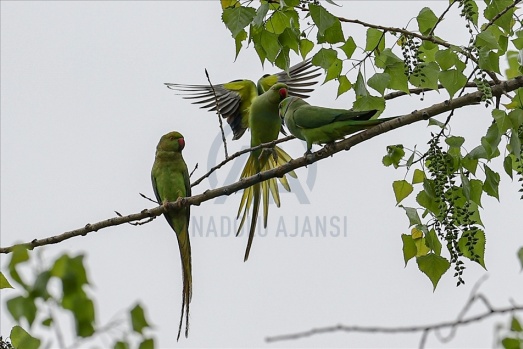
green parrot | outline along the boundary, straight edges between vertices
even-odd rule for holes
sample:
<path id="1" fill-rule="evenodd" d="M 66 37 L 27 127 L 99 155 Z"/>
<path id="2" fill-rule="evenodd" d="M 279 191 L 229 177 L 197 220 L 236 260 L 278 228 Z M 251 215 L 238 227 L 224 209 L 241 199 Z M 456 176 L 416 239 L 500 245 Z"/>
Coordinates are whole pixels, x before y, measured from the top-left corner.
<path id="1" fill-rule="evenodd" d="M 254 147 L 277 139 L 281 127 L 282 121 L 278 114 L 278 104 L 288 96 L 287 84 L 282 83 L 276 83 L 265 92 L 253 99 L 250 109 L 248 122 L 251 130 L 251 141 L 250 146 Z M 244 261 L 248 259 L 254 235 L 261 200 L 263 197 L 263 209 L 264 227 L 267 227 L 269 196 L 270 192 L 277 206 L 281 206 L 276 178 L 272 178 L 244 189 L 239 208 L 237 218 L 243 214 L 237 233 L 238 235 L 246 219 L 251 203 L 253 207 L 248 242 L 245 254 Z M 291 160 L 291 156 L 275 145 L 272 149 L 265 148 L 252 151 L 242 172 L 240 179 L 252 176 L 256 174 L 282 165 Z M 279 181 L 288 192 L 290 188 L 287 179 L 284 175 Z M 295 172 L 289 172 L 290 176 L 296 178 Z"/>
<path id="2" fill-rule="evenodd" d="M 171 202 L 175 201 L 180 197 L 187 197 L 191 196 L 191 189 L 188 169 L 181 153 L 185 145 L 184 137 L 179 132 L 171 132 L 161 137 L 157 146 L 155 158 L 151 174 L 153 188 L 155 195 L 159 203 Z M 189 305 L 191 301 L 192 293 L 192 279 L 191 250 L 188 229 L 190 214 L 190 207 L 185 207 L 175 211 L 170 211 L 164 214 L 167 221 L 176 234 L 180 252 L 183 278 L 182 307 L 177 340 L 180 336 L 183 322 L 184 313 L 185 311 L 185 337 L 188 337 L 189 323 Z"/>
<path id="3" fill-rule="evenodd" d="M 297 96 L 303 98 L 308 98 L 307 93 L 314 91 L 309 86 L 315 85 L 318 81 L 310 81 L 322 74 L 316 72 L 321 68 L 313 66 L 311 60 L 308 59 L 289 68 L 289 73 L 284 71 L 271 75 L 267 74 L 258 80 L 257 84 L 250 80 L 235 80 L 228 83 L 213 85 L 188 85 L 172 83 L 165 83 L 168 88 L 179 91 L 184 93 L 183 99 L 188 99 L 197 100 L 192 104 L 204 104 L 200 107 L 214 112 L 217 108 L 215 93 L 218 100 L 218 105 L 219 111 L 222 117 L 226 118 L 233 132 L 233 140 L 237 140 L 244 134 L 246 129 L 250 127 L 249 122 L 250 107 L 256 97 L 269 90 L 271 86 L 279 82 L 287 84 L 288 94 L 292 96 Z M 282 127 L 281 132 L 285 134 Z"/>
<path id="4" fill-rule="evenodd" d="M 394 118 L 375 119 L 371 119 L 377 112 L 377 110 L 361 111 L 357 111 L 342 109 L 336 109 L 314 106 L 311 105 L 302 99 L 297 97 L 288 97 L 279 104 L 279 114 L 291 134 L 307 143 L 307 150 L 305 154 L 311 153 L 312 144 L 318 144 L 331 143 L 348 135 L 354 133 L 367 129 Z"/>

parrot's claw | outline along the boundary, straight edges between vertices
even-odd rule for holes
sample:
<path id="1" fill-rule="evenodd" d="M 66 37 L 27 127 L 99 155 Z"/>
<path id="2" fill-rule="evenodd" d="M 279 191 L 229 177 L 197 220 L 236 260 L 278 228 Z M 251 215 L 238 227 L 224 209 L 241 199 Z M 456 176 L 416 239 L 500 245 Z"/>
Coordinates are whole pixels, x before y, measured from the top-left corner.
<path id="1" fill-rule="evenodd" d="M 328 142 L 330 143 L 326 143 L 324 147 L 325 150 L 330 151 L 334 150 L 334 148 L 335 142 Z"/>

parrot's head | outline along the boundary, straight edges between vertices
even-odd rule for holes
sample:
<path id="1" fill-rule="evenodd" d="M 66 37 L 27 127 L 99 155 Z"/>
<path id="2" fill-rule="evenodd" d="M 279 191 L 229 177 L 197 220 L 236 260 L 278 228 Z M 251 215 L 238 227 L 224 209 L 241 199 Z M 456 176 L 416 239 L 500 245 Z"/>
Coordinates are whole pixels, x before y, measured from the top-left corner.
<path id="1" fill-rule="evenodd" d="M 277 83 L 272 86 L 268 92 L 270 93 L 271 102 L 278 104 L 288 96 L 288 87 L 286 84 L 282 83 Z"/>
<path id="2" fill-rule="evenodd" d="M 160 140 L 157 147 L 157 150 L 169 151 L 173 152 L 181 152 L 185 146 L 185 142 L 183 136 L 178 132 L 174 131 L 164 135 Z"/>

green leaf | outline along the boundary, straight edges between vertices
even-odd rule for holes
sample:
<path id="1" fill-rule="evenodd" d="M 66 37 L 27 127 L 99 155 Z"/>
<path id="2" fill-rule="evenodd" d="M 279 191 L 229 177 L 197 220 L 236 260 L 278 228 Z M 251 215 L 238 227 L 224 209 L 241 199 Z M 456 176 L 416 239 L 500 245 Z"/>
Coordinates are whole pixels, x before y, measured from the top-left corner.
<path id="1" fill-rule="evenodd" d="M 402 91 L 409 94 L 408 79 L 406 73 L 405 75 L 405 70 L 403 62 L 399 63 L 396 63 L 392 65 L 387 66 L 384 70 L 384 72 L 390 75 L 391 79 L 388 88 L 395 90 Z"/>
<path id="2" fill-rule="evenodd" d="M 452 136 L 445 139 L 445 142 L 451 147 L 459 148 L 464 144 L 465 140 L 463 137 L 457 136 Z"/>
<path id="3" fill-rule="evenodd" d="M 263 49 L 265 50 L 267 59 L 271 62 L 275 61 L 278 54 L 280 52 L 281 46 L 278 40 L 278 35 L 265 30 L 262 30 L 260 38 L 260 43 Z"/>
<path id="4" fill-rule="evenodd" d="M 426 244 L 425 238 L 420 238 L 414 240 L 417 249 L 416 256 L 417 257 L 419 257 L 427 255 L 430 251 Z"/>
<path id="5" fill-rule="evenodd" d="M 417 250 L 414 240 L 413 240 L 411 235 L 403 234 L 402 233 L 401 238 L 403 242 L 403 253 L 405 265 L 406 266 L 409 260 L 416 256 Z"/>
<path id="6" fill-rule="evenodd" d="M 385 101 L 383 97 L 371 96 L 372 95 L 368 95 L 360 97 L 353 103 L 353 109 L 359 111 L 374 110 L 372 109 L 379 110 L 384 110 L 385 108 Z"/>
<path id="7" fill-rule="evenodd" d="M 305 59 L 307 55 L 314 47 L 314 43 L 311 41 L 307 39 L 301 39 L 299 42 L 299 48 L 302 58 Z"/>
<path id="8" fill-rule="evenodd" d="M 470 179 L 470 201 L 475 202 L 478 206 L 482 207 L 481 202 L 481 198 L 483 190 L 483 182 L 480 180 L 476 179 L 472 179 L 471 181 Z"/>
<path id="9" fill-rule="evenodd" d="M 41 342 L 38 338 L 33 337 L 20 326 L 14 326 L 10 332 L 10 336 L 11 342 L 14 347 L 18 349 L 39 349 Z"/>
<path id="10" fill-rule="evenodd" d="M 339 85 L 338 88 L 337 93 L 337 97 L 338 97 L 342 94 L 350 90 L 352 86 L 351 82 L 350 82 L 346 76 L 347 75 L 340 75 L 338 78 Z"/>
<path id="11" fill-rule="evenodd" d="M 137 349 L 154 349 L 154 340 L 151 338 L 146 338 L 139 344 L 139 348 Z"/>
<path id="12" fill-rule="evenodd" d="M 348 38 L 343 45 L 339 47 L 345 54 L 348 60 L 349 59 L 352 57 L 352 56 L 357 46 L 352 36 Z"/>
<path id="13" fill-rule="evenodd" d="M 326 30 L 331 27 L 335 25 L 336 23 L 340 23 L 338 18 L 329 13 L 323 6 L 319 5 L 309 4 L 309 9 L 311 17 L 314 22 L 318 28 L 318 33 L 323 36 Z"/>
<path id="14" fill-rule="evenodd" d="M 8 265 L 11 278 L 25 289 L 29 289 L 27 285 L 22 279 L 18 273 L 16 268 L 18 264 L 23 263 L 29 260 L 29 256 L 27 248 L 22 245 L 16 245 L 11 253 L 11 258 Z"/>
<path id="15" fill-rule="evenodd" d="M 420 32 L 424 35 L 428 34 L 436 24 L 438 20 L 438 18 L 429 7 L 424 7 L 420 12 L 416 18 L 418 23 L 418 25 Z"/>
<path id="16" fill-rule="evenodd" d="M 479 67 L 484 70 L 500 73 L 499 62 L 499 54 L 496 53 L 487 48 L 481 48 L 479 51 Z"/>
<path id="17" fill-rule="evenodd" d="M 354 86 L 354 90 L 357 98 L 359 98 L 363 96 L 367 96 L 369 94 L 367 89 L 366 86 L 363 76 L 360 71 L 357 76 L 356 82 Z"/>
<path id="18" fill-rule="evenodd" d="M 512 172 L 513 172 L 512 165 L 512 159 L 509 153 L 505 158 L 503 162 L 503 166 L 505 171 L 510 178 L 513 179 L 513 175 Z"/>
<path id="19" fill-rule="evenodd" d="M 291 23 L 298 23 L 299 18 L 295 10 L 287 10 L 285 11 L 274 11 L 273 13 L 266 22 L 265 26 L 266 26 L 267 30 L 276 34 L 281 34 L 287 29 L 291 29 Z"/>
<path id="20" fill-rule="evenodd" d="M 414 208 L 409 207 L 405 207 L 400 205 L 405 211 L 407 216 L 409 220 L 409 227 L 410 227 L 414 225 L 421 225 L 421 221 L 416 209 Z"/>
<path id="21" fill-rule="evenodd" d="M 521 269 L 523 272 L 523 247 L 521 247 L 518 251 L 517 255 L 520 263 L 521 265 Z"/>
<path id="22" fill-rule="evenodd" d="M 322 48 L 312 57 L 312 62 L 315 66 L 319 66 L 327 70 L 330 68 L 331 64 L 332 64 L 336 61 L 337 57 L 337 53 L 335 50 L 331 49 Z"/>
<path id="23" fill-rule="evenodd" d="M 462 191 L 467 201 L 470 201 L 471 199 L 471 190 L 472 190 L 470 182 L 468 177 L 462 172 L 460 175 Z"/>
<path id="24" fill-rule="evenodd" d="M 3 273 L 1 271 L 0 274 L 0 289 L 9 288 L 13 288 L 11 284 L 9 282 L 5 277 Z"/>
<path id="25" fill-rule="evenodd" d="M 422 190 L 424 191 L 420 191 L 416 197 L 416 201 L 419 204 L 423 207 L 427 209 L 435 215 L 438 216 L 440 212 L 438 203 L 435 201 L 434 197 L 432 197 L 428 194 L 426 190 Z"/>
<path id="26" fill-rule="evenodd" d="M 494 197 L 499 200 L 499 189 L 500 175 L 496 172 L 491 170 L 489 166 L 485 164 L 484 165 L 485 175 L 486 177 L 483 186 L 483 191 L 489 195 L 490 196 Z"/>
<path id="27" fill-rule="evenodd" d="M 385 38 L 384 33 L 380 30 L 372 28 L 368 28 L 366 34 L 366 45 L 365 50 L 368 51 L 376 51 L 380 52 L 384 50 L 385 46 Z"/>
<path id="28" fill-rule="evenodd" d="M 511 121 L 512 127 L 512 128 L 516 130 L 522 125 L 523 125 L 523 109 L 515 109 L 511 111 L 510 111 L 508 115 L 509 120 Z M 523 95 L 519 96 L 523 98 Z M 514 97 L 517 98 L 518 96 Z"/>
<path id="29" fill-rule="evenodd" d="M 495 121 L 498 128 L 500 134 L 502 134 L 512 127 L 512 123 L 510 118 L 509 118 L 507 113 L 505 111 L 497 109 L 493 109 L 495 110 L 492 110 L 492 115 Z"/>
<path id="30" fill-rule="evenodd" d="M 516 338 L 507 337 L 502 339 L 501 344 L 502 344 L 504 349 L 521 349 L 521 340 Z"/>
<path id="31" fill-rule="evenodd" d="M 425 242 L 427 247 L 431 249 L 435 254 L 439 256 L 441 252 L 442 245 L 434 229 L 431 229 L 425 237 Z"/>
<path id="32" fill-rule="evenodd" d="M 523 332 L 523 328 L 521 324 L 518 319 L 514 316 L 513 316 L 511 321 L 511 325 L 510 330 L 516 332 Z"/>
<path id="33" fill-rule="evenodd" d="M 326 43 L 333 44 L 338 43 L 346 41 L 345 40 L 340 22 L 337 22 L 336 24 L 329 28 L 325 30 L 325 32 L 322 36 L 319 32 L 317 35 L 317 43 L 319 44 Z"/>
<path id="34" fill-rule="evenodd" d="M 30 326 L 31 326 L 35 319 L 37 310 L 36 306 L 33 299 L 28 297 L 21 296 L 17 296 L 8 300 L 6 303 L 8 310 L 16 321 L 19 322 L 22 318 L 26 318 Z"/>
<path id="35" fill-rule="evenodd" d="M 475 45 L 479 48 L 483 47 L 490 50 L 495 50 L 500 49 L 499 42 L 498 44 L 498 39 L 494 36 L 492 32 L 488 31 L 483 31 L 476 36 L 476 41 Z"/>
<path id="36" fill-rule="evenodd" d="M 464 257 L 476 262 L 486 269 L 484 260 L 485 246 L 486 242 L 485 233 L 479 229 L 474 231 L 474 233 L 470 230 L 463 233 L 461 237 L 458 241 L 458 245 L 460 250 Z"/>
<path id="37" fill-rule="evenodd" d="M 469 153 L 463 157 L 461 161 L 463 168 L 464 168 L 473 174 L 477 173 L 476 172 L 478 161 L 478 159 L 477 158 L 473 158 Z M 483 151 L 484 151 L 484 148 L 480 146 Z"/>
<path id="38" fill-rule="evenodd" d="M 228 8 L 224 9 L 222 16 L 222 20 L 226 26 L 231 32 L 234 38 L 248 25 L 252 22 L 256 14 L 256 10 L 254 8 L 241 6 L 240 7 Z"/>
<path id="39" fill-rule="evenodd" d="M 429 63 L 420 63 L 418 66 L 419 71 L 415 74 L 411 75 L 410 81 L 414 86 L 431 89 L 438 90 L 438 81 L 440 70 L 438 64 L 434 62 Z"/>
<path id="40" fill-rule="evenodd" d="M 392 52 L 390 48 L 387 48 L 375 56 L 375 63 L 378 68 L 380 68 L 384 69 L 388 67 L 397 66 L 401 65 L 401 67 L 403 75 L 405 75 L 404 72 L 404 63 L 402 59 L 401 59 Z"/>
<path id="41" fill-rule="evenodd" d="M 269 4 L 267 3 L 262 3 L 258 9 L 256 10 L 256 14 L 252 21 L 252 24 L 257 27 L 261 27 L 268 12 L 269 8 Z"/>
<path id="42" fill-rule="evenodd" d="M 329 68 L 328 68 L 324 83 L 325 83 L 331 80 L 339 78 L 343 67 L 343 62 L 338 58 L 336 58 Z"/>
<path id="43" fill-rule="evenodd" d="M 521 141 L 517 131 L 513 130 L 512 130 L 509 144 L 511 149 L 512 154 L 519 160 L 521 160 Z"/>
<path id="44" fill-rule="evenodd" d="M 242 42 L 246 40 L 247 38 L 247 33 L 246 31 L 242 29 L 239 34 L 235 37 L 235 60 L 238 56 L 240 51 L 243 46 Z"/>
<path id="45" fill-rule="evenodd" d="M 405 153 L 403 149 L 403 145 L 399 144 L 400 145 L 393 145 L 387 146 L 387 154 L 383 157 L 382 161 L 385 166 L 387 167 L 391 165 L 395 168 L 399 168 L 399 163 L 403 157 L 404 157 Z"/>
<path id="46" fill-rule="evenodd" d="M 143 334 L 142 330 L 145 328 L 150 327 L 145 317 L 144 311 L 142 307 L 138 304 L 130 311 L 130 312 L 132 323 L 132 327 L 134 331 Z"/>
<path id="47" fill-rule="evenodd" d="M 442 70 L 447 70 L 453 67 L 459 59 L 456 54 L 455 52 L 454 52 L 450 49 L 446 49 L 444 50 L 440 50 L 435 53 L 435 57 L 436 61 L 439 65 Z"/>
<path id="48" fill-rule="evenodd" d="M 498 128 L 496 124 L 492 124 L 488 129 L 486 135 L 481 138 L 481 144 L 485 150 L 486 156 L 489 160 L 498 156 L 499 152 L 498 146 L 501 140 L 501 135 Z"/>
<path id="49" fill-rule="evenodd" d="M 286 72 L 289 68 L 290 64 L 289 49 L 288 47 L 283 47 L 277 57 L 275 61 L 275 65 Z"/>
<path id="50" fill-rule="evenodd" d="M 390 75 L 387 73 L 375 73 L 368 81 L 368 86 L 369 86 L 374 89 L 382 95 L 383 95 L 385 90 L 389 84 L 391 79 Z"/>
<path id="51" fill-rule="evenodd" d="M 129 349 L 129 344 L 127 342 L 119 341 L 115 343 L 114 348 L 115 349 Z"/>
<path id="52" fill-rule="evenodd" d="M 405 198 L 411 194 L 413 190 L 413 188 L 411 184 L 405 180 L 399 180 L 393 182 L 393 188 L 397 204 L 398 204 Z"/>
<path id="53" fill-rule="evenodd" d="M 464 158 L 465 159 L 467 159 L 467 157 L 472 160 L 476 160 L 476 166 L 477 164 L 477 159 L 483 158 L 485 159 L 487 158 L 487 154 L 485 149 L 481 144 L 470 151 Z"/>
<path id="54" fill-rule="evenodd" d="M 297 55 L 299 51 L 299 37 L 294 30 L 290 29 L 291 28 L 286 28 L 283 33 L 280 34 L 278 39 L 279 41 L 283 46 L 293 50 Z"/>
<path id="55" fill-rule="evenodd" d="M 419 270 L 429 277 L 433 285 L 433 289 L 434 291 L 442 275 L 450 268 L 450 264 L 446 258 L 439 256 L 434 253 L 429 253 L 429 254 L 416 258 Z"/>
<path id="56" fill-rule="evenodd" d="M 439 79 L 444 88 L 445 88 L 451 97 L 453 97 L 455 93 L 465 86 L 467 79 L 465 75 L 461 72 L 455 69 L 448 70 L 442 71 L 439 73 Z"/>
<path id="57" fill-rule="evenodd" d="M 412 183 L 413 184 L 422 183 L 425 178 L 425 173 L 422 171 L 418 169 L 415 169 L 413 174 Z"/>

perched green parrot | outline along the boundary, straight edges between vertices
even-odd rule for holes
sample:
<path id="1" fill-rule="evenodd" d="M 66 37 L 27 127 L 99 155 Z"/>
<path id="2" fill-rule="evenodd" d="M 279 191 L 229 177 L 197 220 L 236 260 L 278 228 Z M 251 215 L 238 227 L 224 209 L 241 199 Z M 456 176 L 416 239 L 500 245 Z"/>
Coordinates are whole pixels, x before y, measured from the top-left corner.
<path id="1" fill-rule="evenodd" d="M 204 104 L 200 107 L 214 111 L 217 109 L 217 103 L 221 116 L 226 118 L 233 132 L 233 140 L 239 139 L 244 133 L 246 129 L 250 127 L 249 120 L 250 107 L 256 97 L 269 90 L 271 86 L 279 82 L 287 84 L 288 94 L 292 96 L 297 96 L 303 98 L 308 98 L 307 93 L 314 91 L 309 86 L 315 85 L 318 81 L 310 81 L 322 74 L 316 72 L 321 68 L 313 66 L 310 59 L 308 59 L 289 68 L 289 73 L 284 71 L 271 75 L 267 74 L 258 80 L 257 86 L 252 80 L 235 80 L 228 83 L 213 85 L 188 85 L 172 83 L 165 83 L 168 88 L 179 91 L 184 93 L 183 98 L 197 100 L 192 104 Z"/>
<path id="2" fill-rule="evenodd" d="M 276 83 L 265 92 L 253 99 L 250 109 L 248 122 L 251 130 L 251 141 L 250 146 L 254 147 L 277 139 L 281 126 L 282 121 L 278 114 L 278 104 L 288 96 L 287 84 L 282 83 Z M 272 178 L 244 189 L 239 208 L 237 218 L 244 212 L 237 233 L 238 235 L 246 219 L 251 204 L 253 205 L 249 235 L 244 261 L 248 259 L 255 231 L 261 198 L 263 198 L 263 209 L 264 227 L 267 227 L 269 192 L 271 193 L 275 203 L 279 208 L 280 204 L 279 192 L 276 179 Z M 291 160 L 291 156 L 275 145 L 272 149 L 265 148 L 252 151 L 242 172 L 240 179 L 252 176 L 256 174 L 282 165 Z M 291 191 L 287 179 L 285 176 L 279 179 L 285 189 Z M 296 178 L 295 172 L 288 172 L 292 177 Z"/>
<path id="3" fill-rule="evenodd" d="M 171 202 L 175 201 L 180 197 L 186 197 L 191 196 L 191 189 L 188 170 L 185 162 L 182 156 L 181 152 L 185 145 L 184 137 L 179 132 L 171 132 L 161 137 L 157 146 L 155 158 L 151 174 L 153 188 L 155 195 L 159 203 Z M 185 311 L 185 337 L 188 337 L 189 323 L 189 306 L 192 294 L 192 279 L 191 250 L 188 229 L 190 214 L 190 207 L 185 207 L 176 211 L 170 211 L 164 214 L 167 221 L 176 234 L 180 252 L 183 278 L 182 307 L 177 340 L 180 336 L 183 322 L 184 313 Z"/>
<path id="4" fill-rule="evenodd" d="M 377 110 L 361 111 L 357 111 L 342 109 L 336 109 L 314 106 L 311 105 L 302 99 L 297 97 L 288 97 L 279 104 L 279 114 L 291 134 L 307 143 L 307 149 L 306 154 L 310 153 L 313 144 L 319 144 L 330 143 L 343 138 L 347 135 L 370 128 L 376 125 L 395 118 L 371 119 L 377 112 Z"/>

